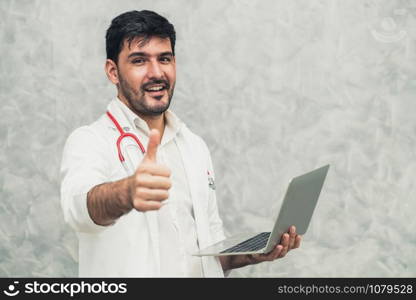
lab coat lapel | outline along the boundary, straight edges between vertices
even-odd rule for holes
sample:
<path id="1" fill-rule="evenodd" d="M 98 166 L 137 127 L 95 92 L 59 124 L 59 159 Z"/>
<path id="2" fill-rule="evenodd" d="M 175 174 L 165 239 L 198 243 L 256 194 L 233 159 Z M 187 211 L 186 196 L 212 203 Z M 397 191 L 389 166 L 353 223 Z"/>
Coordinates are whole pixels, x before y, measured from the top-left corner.
<path id="1" fill-rule="evenodd" d="M 186 175 L 188 180 L 189 186 L 197 228 L 198 236 L 200 240 L 202 235 L 202 241 L 207 235 L 205 234 L 206 228 L 203 224 L 205 220 L 204 215 L 201 210 L 201 199 L 198 199 L 198 196 L 201 192 L 198 185 L 200 183 L 201 177 L 198 156 L 195 152 L 197 148 L 191 149 L 192 143 L 192 139 L 190 142 L 188 137 L 179 139 L 177 144 L 181 154 L 185 170 Z M 199 240 L 199 243 L 204 242 Z M 187 133 L 182 132 L 183 135 Z"/>
<path id="2" fill-rule="evenodd" d="M 158 216 L 158 211 L 148 211 L 143 213 L 145 215 L 148 226 L 149 232 L 151 238 L 152 246 L 153 251 L 156 265 L 156 276 L 160 276 L 160 267 L 159 244 L 159 239 Z M 113 115 L 119 123 L 122 128 L 126 127 L 125 126 L 129 127 L 133 126 L 128 122 L 127 118 L 121 110 L 114 101 L 118 101 L 119 100 L 114 100 L 108 105 L 108 109 Z M 141 159 L 141 157 L 136 157 L 137 160 L 133 160 L 133 165 L 138 166 Z M 130 170 L 130 174 L 128 176 L 132 175 L 134 172 L 134 170 Z M 115 125 L 113 123 L 113 127 L 117 130 Z M 133 127 L 132 129 L 133 133 L 134 131 Z"/>
<path id="3" fill-rule="evenodd" d="M 192 200 L 199 245 L 201 249 L 211 245 L 211 238 L 209 226 L 209 222 L 207 212 L 207 204 L 203 202 L 208 200 L 208 191 L 204 185 L 204 183 L 208 184 L 205 167 L 202 162 L 206 159 L 205 154 L 200 151 L 202 151 L 198 140 L 192 136 L 188 129 L 184 126 L 177 144 L 180 151 L 189 185 L 190 192 Z M 214 257 L 202 257 L 202 261 L 204 274 L 205 277 L 223 277 L 223 274 L 219 271 L 217 262 Z"/>

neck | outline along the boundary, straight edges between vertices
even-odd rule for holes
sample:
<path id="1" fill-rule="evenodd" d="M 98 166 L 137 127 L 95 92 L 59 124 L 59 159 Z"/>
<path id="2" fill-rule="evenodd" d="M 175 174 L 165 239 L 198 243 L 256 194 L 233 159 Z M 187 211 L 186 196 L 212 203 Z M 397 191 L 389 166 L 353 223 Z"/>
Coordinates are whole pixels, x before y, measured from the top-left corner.
<path id="1" fill-rule="evenodd" d="M 138 116 L 144 120 L 147 124 L 150 130 L 152 129 L 156 129 L 159 131 L 161 139 L 163 136 L 163 135 L 165 127 L 165 113 L 163 113 L 157 116 L 147 116 L 138 114 Z"/>
<path id="2" fill-rule="evenodd" d="M 153 129 L 157 129 L 159 132 L 162 139 L 163 135 L 165 127 L 165 113 L 161 113 L 161 114 L 155 116 L 151 116 L 143 114 L 135 110 L 122 95 L 118 94 L 118 98 L 138 116 L 146 122 L 149 128 L 149 130 Z"/>

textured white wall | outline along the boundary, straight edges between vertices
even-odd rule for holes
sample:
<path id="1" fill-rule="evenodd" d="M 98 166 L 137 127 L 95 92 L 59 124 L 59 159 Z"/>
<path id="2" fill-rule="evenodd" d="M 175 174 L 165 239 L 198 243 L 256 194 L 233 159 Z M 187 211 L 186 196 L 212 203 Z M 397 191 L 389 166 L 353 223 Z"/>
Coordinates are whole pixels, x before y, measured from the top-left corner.
<path id="1" fill-rule="evenodd" d="M 173 108 L 184 121 L 210 145 L 216 170 L 219 205 L 227 234 L 269 229 L 275 217 L 288 182 L 292 177 L 327 163 L 332 165 L 314 217 L 301 249 L 291 252 L 285 259 L 236 270 L 232 276 L 315 277 L 379 276 L 383 277 L 416 276 L 416 217 L 415 187 L 416 159 L 416 1 L 299 1 L 211 1 L 80 1 L 20 1 L 0 0 L 0 169 L 0 276 L 77 276 L 77 237 L 64 222 L 59 203 L 59 168 L 63 144 L 69 133 L 78 126 L 92 122 L 104 111 L 107 103 L 115 94 L 115 89 L 107 80 L 103 71 L 105 52 L 104 36 L 111 19 L 120 13 L 133 9 L 152 9 L 166 16 L 176 27 L 178 37 L 177 46 L 178 76 Z"/>

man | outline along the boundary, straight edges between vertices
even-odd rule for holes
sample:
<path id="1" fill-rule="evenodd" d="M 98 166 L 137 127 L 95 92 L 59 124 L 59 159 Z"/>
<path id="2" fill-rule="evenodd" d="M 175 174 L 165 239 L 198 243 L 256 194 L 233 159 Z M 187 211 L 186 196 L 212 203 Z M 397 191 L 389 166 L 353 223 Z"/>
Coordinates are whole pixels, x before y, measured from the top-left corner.
<path id="1" fill-rule="evenodd" d="M 106 34 L 107 59 L 105 65 L 105 71 L 109 79 L 117 88 L 117 98 L 111 101 L 105 114 L 92 124 L 76 129 L 68 139 L 63 153 L 61 199 L 65 220 L 76 230 L 79 240 L 79 276 L 148 277 L 162 276 L 167 277 L 222 277 L 225 271 L 244 266 L 283 257 L 291 249 L 299 247 L 301 238 L 292 226 L 290 231 L 282 236 L 281 244 L 267 255 L 247 255 L 216 257 L 197 257 L 191 255 L 201 249 L 225 238 L 218 212 L 213 183 L 213 171 L 209 151 L 202 139 L 190 131 L 182 121 L 168 109 L 173 95 L 176 80 L 175 41 L 174 27 L 163 17 L 153 12 L 144 10 L 123 13 L 113 20 Z"/>

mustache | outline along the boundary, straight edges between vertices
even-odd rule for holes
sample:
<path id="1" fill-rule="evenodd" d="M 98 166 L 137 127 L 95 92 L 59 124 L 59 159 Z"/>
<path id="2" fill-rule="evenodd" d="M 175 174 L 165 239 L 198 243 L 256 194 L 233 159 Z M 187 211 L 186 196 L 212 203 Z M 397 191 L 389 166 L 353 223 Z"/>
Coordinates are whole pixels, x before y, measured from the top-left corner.
<path id="1" fill-rule="evenodd" d="M 169 90 L 170 89 L 170 85 L 168 81 L 163 79 L 155 79 L 157 80 L 153 80 L 146 83 L 141 86 L 141 90 L 143 91 L 148 88 L 152 85 L 159 84 L 163 84 L 165 89 Z"/>

